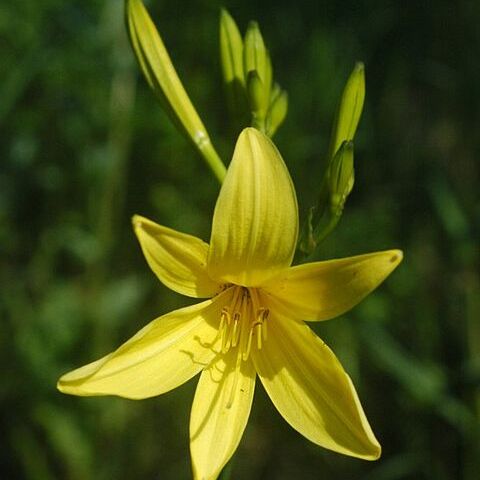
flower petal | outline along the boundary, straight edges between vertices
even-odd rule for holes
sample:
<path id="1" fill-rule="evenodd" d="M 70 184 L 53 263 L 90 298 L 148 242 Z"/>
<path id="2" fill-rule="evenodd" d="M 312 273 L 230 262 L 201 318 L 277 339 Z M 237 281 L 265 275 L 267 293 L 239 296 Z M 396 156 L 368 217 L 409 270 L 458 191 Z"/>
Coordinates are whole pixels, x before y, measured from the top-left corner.
<path id="1" fill-rule="evenodd" d="M 368 423 L 351 380 L 331 350 L 304 323 L 287 319 L 275 313 L 269 320 L 270 324 L 268 339 L 259 351 L 255 349 L 252 353 L 256 369 L 264 387 L 279 412 L 290 425 L 312 442 L 340 453 L 370 460 L 380 457 L 381 449 Z"/>
<path id="2" fill-rule="evenodd" d="M 148 264 L 159 279 L 163 283 L 169 288 L 184 295 L 197 298 L 211 297 L 220 290 L 220 285 L 209 277 L 206 268 L 208 249 L 208 244 L 193 236 L 181 233 L 155 223 L 136 214 L 132 220 L 134 229 Z"/>
<path id="3" fill-rule="evenodd" d="M 286 315 L 297 319 L 314 320 L 327 320 L 340 315 L 351 309 L 379 285 L 401 262 L 403 255 L 400 250 L 391 250 L 341 259 L 318 262 L 296 266 L 289 269 L 281 276 L 262 288 L 272 297 L 272 301 Z"/>
<path id="4" fill-rule="evenodd" d="M 151 322 L 115 351 L 99 360 L 66 374 L 60 378 L 57 388 L 64 393 L 83 396 L 104 395 L 116 395 L 127 398 L 140 399 L 162 394 L 186 382 L 209 364 L 215 355 L 218 324 L 222 307 L 229 301 L 230 292 L 224 292 L 214 299 L 169 313 Z"/>
<path id="5" fill-rule="evenodd" d="M 298 211 L 294 187 L 287 169 L 276 147 L 264 134 L 252 128 L 246 128 L 240 135 L 215 208 L 207 268 L 212 278 L 226 281 L 245 286 L 258 286 L 290 265 L 294 254 L 298 232 Z"/>
<path id="6" fill-rule="evenodd" d="M 255 380 L 255 371 L 250 360 L 245 362 L 239 359 L 241 365 L 237 365 L 237 348 L 231 350 L 226 354 L 218 356 L 208 369 L 202 372 L 197 388 L 192 408 L 190 424 L 190 444 L 194 476 L 194 480 L 215 480 L 238 446 L 247 423 L 253 399 Z"/>

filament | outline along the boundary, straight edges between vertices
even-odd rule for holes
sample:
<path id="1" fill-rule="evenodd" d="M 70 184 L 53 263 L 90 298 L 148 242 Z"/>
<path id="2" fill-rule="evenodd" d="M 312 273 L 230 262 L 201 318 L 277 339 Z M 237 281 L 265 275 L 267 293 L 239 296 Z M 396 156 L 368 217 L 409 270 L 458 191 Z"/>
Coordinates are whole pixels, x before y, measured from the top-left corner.
<path id="1" fill-rule="evenodd" d="M 269 309 L 265 307 L 261 304 L 261 298 L 257 289 L 237 286 L 231 286 L 233 293 L 231 300 L 221 311 L 218 334 L 221 340 L 221 352 L 225 354 L 232 348 L 237 348 L 235 373 L 237 377 L 241 362 L 249 359 L 253 347 L 260 351 L 267 340 L 267 325 L 269 322 Z M 232 389 L 236 388 L 238 379 L 233 382 Z M 234 401 L 231 393 L 232 402 L 227 402 L 230 404 Z"/>

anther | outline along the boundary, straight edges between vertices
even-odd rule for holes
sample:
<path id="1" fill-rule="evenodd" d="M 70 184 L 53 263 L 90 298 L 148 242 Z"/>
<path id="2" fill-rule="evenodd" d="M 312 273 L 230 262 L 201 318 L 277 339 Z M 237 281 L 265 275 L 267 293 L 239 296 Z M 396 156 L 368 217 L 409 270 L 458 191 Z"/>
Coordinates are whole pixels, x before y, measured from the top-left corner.
<path id="1" fill-rule="evenodd" d="M 261 298 L 257 289 L 234 286 L 230 304 L 222 308 L 218 335 L 221 336 L 221 349 L 222 353 L 228 353 L 233 347 L 238 349 L 236 362 L 243 360 L 248 361 L 252 348 L 252 342 L 259 351 L 267 339 L 267 325 L 270 313 L 268 309 L 261 306 Z"/>
<path id="2" fill-rule="evenodd" d="M 263 309 L 262 316 L 262 328 L 263 340 L 266 341 L 267 339 L 267 327 L 268 323 L 267 321 L 269 317 L 269 313 L 270 313 L 268 309 Z"/>

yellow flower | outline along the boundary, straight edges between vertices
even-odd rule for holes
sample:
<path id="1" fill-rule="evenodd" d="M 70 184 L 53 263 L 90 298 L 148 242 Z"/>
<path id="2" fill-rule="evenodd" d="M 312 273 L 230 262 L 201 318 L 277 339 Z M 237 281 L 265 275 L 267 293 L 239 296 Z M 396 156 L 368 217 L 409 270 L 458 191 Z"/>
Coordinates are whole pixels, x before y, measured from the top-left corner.
<path id="1" fill-rule="evenodd" d="M 175 388 L 201 372 L 191 412 L 190 439 L 194 479 L 214 480 L 237 448 L 248 420 L 257 375 L 277 409 L 289 424 L 312 442 L 337 452 L 369 460 L 379 458 L 381 449 L 368 423 L 351 380 L 327 345 L 315 335 L 303 320 L 322 321 L 338 316 L 349 310 L 380 284 L 401 261 L 402 252 L 393 250 L 291 267 L 298 235 L 298 215 L 295 191 L 287 169 L 277 149 L 267 137 L 255 129 L 247 128 L 241 133 L 215 208 L 210 245 L 195 237 L 172 230 L 139 216 L 133 217 L 133 225 L 147 262 L 159 279 L 169 288 L 184 295 L 208 300 L 170 313 L 154 320 L 111 354 L 61 377 L 57 386 L 62 392 L 77 395 L 114 395 L 134 399 L 141 399 L 158 395 Z"/>

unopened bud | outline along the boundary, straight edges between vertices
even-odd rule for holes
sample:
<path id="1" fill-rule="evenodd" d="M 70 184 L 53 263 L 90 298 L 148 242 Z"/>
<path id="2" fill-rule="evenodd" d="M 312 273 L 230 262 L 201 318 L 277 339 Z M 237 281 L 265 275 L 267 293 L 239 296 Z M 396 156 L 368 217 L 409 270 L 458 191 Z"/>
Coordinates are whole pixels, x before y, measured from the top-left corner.
<path id="1" fill-rule="evenodd" d="M 363 63 L 358 62 L 355 66 L 345 85 L 336 115 L 332 136 L 330 148 L 330 157 L 334 156 L 343 141 L 350 141 L 354 139 L 356 131 L 363 109 L 365 94 L 365 76 Z"/>
<path id="2" fill-rule="evenodd" d="M 220 19 L 220 50 L 222 70 L 225 83 L 229 84 L 235 81 L 244 86 L 245 80 L 243 64 L 243 41 L 238 28 L 234 20 L 226 10 L 222 8 Z"/>
<path id="3" fill-rule="evenodd" d="M 270 97 L 270 93 L 272 81 L 272 67 L 270 57 L 263 40 L 258 24 L 255 22 L 250 22 L 250 23 L 245 36 L 244 51 L 244 69 L 246 76 L 251 71 L 256 70 L 264 87 L 267 104 Z"/>
<path id="4" fill-rule="evenodd" d="M 286 117 L 288 109 L 288 95 L 286 91 L 280 89 L 277 84 L 276 84 L 272 93 L 272 98 L 267 117 L 267 131 L 268 135 L 272 137 L 275 133 L 278 128 L 283 122 Z"/>
<path id="5" fill-rule="evenodd" d="M 354 179 L 353 142 L 349 141 L 344 141 L 341 145 L 334 157 L 331 164 L 328 181 L 329 185 L 329 200 L 331 212 L 339 215 L 342 213 L 345 202 L 353 187 Z"/>

